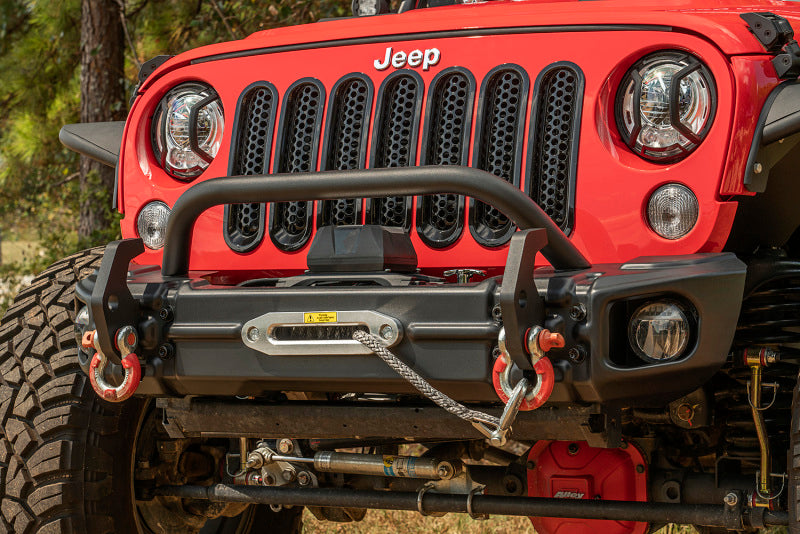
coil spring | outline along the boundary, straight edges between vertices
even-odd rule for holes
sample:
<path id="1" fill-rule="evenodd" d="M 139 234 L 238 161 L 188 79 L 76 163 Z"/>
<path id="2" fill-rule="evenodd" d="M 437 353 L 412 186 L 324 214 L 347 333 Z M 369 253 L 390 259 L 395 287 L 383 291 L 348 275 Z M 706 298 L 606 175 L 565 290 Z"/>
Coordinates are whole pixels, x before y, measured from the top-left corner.
<path id="1" fill-rule="evenodd" d="M 800 354 L 800 261 L 785 258 L 775 253 L 754 259 L 749 264 L 744 298 L 734 340 L 734 358 L 740 358 L 744 348 L 766 346 L 777 348 L 783 357 Z M 715 401 L 718 419 L 724 429 L 723 439 L 724 455 L 758 464 L 759 447 L 747 394 L 747 386 L 751 370 L 732 360 L 724 371 L 729 382 L 715 391 Z M 765 404 L 772 401 L 769 408 L 763 411 L 772 449 L 785 451 L 788 444 L 788 431 L 791 414 L 792 392 L 797 375 L 797 366 L 791 363 L 779 362 L 762 369 L 763 384 L 778 384 L 775 388 L 764 387 Z M 783 452 L 775 457 L 782 458 Z"/>
<path id="2" fill-rule="evenodd" d="M 748 276 L 745 293 L 735 339 L 736 347 L 771 345 L 780 345 L 782 349 L 795 350 L 785 345 L 800 343 L 800 261 L 778 258 L 759 258 L 751 262 L 748 268 Z"/>

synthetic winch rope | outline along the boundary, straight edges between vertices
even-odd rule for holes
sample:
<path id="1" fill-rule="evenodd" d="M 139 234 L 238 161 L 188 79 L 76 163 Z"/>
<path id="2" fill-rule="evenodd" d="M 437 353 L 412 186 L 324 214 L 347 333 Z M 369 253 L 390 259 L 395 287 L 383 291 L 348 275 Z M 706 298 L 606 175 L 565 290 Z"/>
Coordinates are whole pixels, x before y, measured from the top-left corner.
<path id="1" fill-rule="evenodd" d="M 377 336 L 361 331 L 356 331 L 353 335 L 353 339 L 363 344 L 381 358 L 392 369 L 409 382 L 425 396 L 447 411 L 471 423 L 480 422 L 496 427 L 500 427 L 500 418 L 478 411 L 469 409 L 436 389 L 417 373 L 388 350 Z"/>

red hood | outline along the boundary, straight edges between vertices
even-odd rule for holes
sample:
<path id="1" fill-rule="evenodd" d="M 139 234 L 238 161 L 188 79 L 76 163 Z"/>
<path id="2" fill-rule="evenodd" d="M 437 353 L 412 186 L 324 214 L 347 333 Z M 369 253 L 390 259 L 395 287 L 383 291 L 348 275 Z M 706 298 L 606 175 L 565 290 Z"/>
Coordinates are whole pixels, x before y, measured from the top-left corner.
<path id="1" fill-rule="evenodd" d="M 485 3 L 421 9 L 404 13 L 374 17 L 352 18 L 260 31 L 242 40 L 200 47 L 175 57 L 164 65 L 149 81 L 170 70 L 198 59 L 257 50 L 272 51 L 277 47 L 315 46 L 324 43 L 369 38 L 392 40 L 413 38 L 413 34 L 499 28 L 620 25 L 655 25 L 701 36 L 712 42 L 727 56 L 764 53 L 764 49 L 751 33 L 739 15 L 746 12 L 769 11 L 788 17 L 795 27 L 800 28 L 800 3 L 769 0 L 743 2 L 735 0 L 698 1 L 694 0 L 614 0 L 592 1 L 562 0 L 497 0 Z"/>

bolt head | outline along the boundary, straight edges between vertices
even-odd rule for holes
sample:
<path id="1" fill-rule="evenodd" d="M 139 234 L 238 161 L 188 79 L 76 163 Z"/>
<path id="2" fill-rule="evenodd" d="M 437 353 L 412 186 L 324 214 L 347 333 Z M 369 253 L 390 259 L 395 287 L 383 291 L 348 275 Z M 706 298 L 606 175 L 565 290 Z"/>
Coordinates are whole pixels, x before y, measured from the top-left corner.
<path id="1" fill-rule="evenodd" d="M 308 472 L 302 471 L 297 475 L 297 479 L 298 483 L 302 486 L 306 486 L 310 484 L 311 482 L 311 478 Z"/>
<path id="2" fill-rule="evenodd" d="M 500 305 L 498 304 L 493 307 L 491 312 L 492 314 L 493 319 L 497 322 L 501 322 L 502 320 L 502 311 Z"/>
<path id="3" fill-rule="evenodd" d="M 735 493 L 731 492 L 727 494 L 726 494 L 724 498 L 724 503 L 729 506 L 735 506 L 738 502 L 738 497 Z"/>
<path id="4" fill-rule="evenodd" d="M 571 362 L 576 364 L 580 364 L 585 360 L 586 356 L 586 350 L 580 345 L 569 348 L 568 357 Z"/>
<path id="5" fill-rule="evenodd" d="M 576 443 L 570 443 L 568 446 L 567 451 L 569 455 L 573 455 L 573 456 L 578 454 L 580 448 L 578 444 Z"/>
<path id="6" fill-rule="evenodd" d="M 387 341 L 393 340 L 395 336 L 395 332 L 393 326 L 386 324 L 382 325 L 379 332 L 381 337 L 382 338 Z"/>
<path id="7" fill-rule="evenodd" d="M 264 478 L 264 485 L 266 485 L 270 486 L 274 485 L 276 481 L 274 476 L 273 475 L 268 473 Z"/>
<path id="8" fill-rule="evenodd" d="M 441 479 L 447 479 L 451 477 L 453 473 L 452 467 L 447 463 L 443 462 L 438 465 L 437 469 L 437 473 Z"/>
<path id="9" fill-rule="evenodd" d="M 760 174 L 763 170 L 763 166 L 761 163 L 757 162 L 753 164 L 753 172 L 756 174 Z"/>
<path id="10" fill-rule="evenodd" d="M 158 354 L 161 359 L 164 360 L 172 358 L 174 355 L 174 347 L 170 344 L 166 343 L 159 346 L 158 350 Z"/>
<path id="11" fill-rule="evenodd" d="M 282 471 L 282 476 L 283 480 L 287 482 L 291 482 L 295 477 L 295 471 L 292 469 L 287 468 Z"/>
<path id="12" fill-rule="evenodd" d="M 283 438 L 278 441 L 277 447 L 279 451 L 283 454 L 288 454 L 293 451 L 294 445 L 291 439 Z"/>
<path id="13" fill-rule="evenodd" d="M 260 335 L 260 331 L 257 327 L 251 326 L 247 331 L 246 336 L 247 334 L 247 339 L 252 342 L 254 342 L 258 341 Z"/>
<path id="14" fill-rule="evenodd" d="M 571 318 L 576 321 L 581 321 L 586 318 L 586 310 L 585 306 L 581 303 L 571 307 L 569 314 Z"/>

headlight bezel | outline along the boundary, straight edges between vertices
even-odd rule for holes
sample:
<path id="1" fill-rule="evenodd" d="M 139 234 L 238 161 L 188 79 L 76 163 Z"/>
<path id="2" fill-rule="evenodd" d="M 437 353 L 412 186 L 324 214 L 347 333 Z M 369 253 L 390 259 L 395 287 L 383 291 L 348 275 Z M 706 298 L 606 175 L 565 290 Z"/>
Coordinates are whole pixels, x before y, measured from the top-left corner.
<path id="1" fill-rule="evenodd" d="M 219 152 L 224 138 L 225 120 L 223 102 L 216 90 L 208 84 L 200 81 L 185 81 L 174 86 L 160 98 L 150 118 L 150 146 L 154 157 L 160 167 L 171 177 L 180 181 L 189 182 L 200 176 L 209 166 Z M 197 164 L 185 169 L 172 166 L 168 159 L 171 148 L 167 145 L 172 133 L 168 129 L 170 103 L 180 98 L 186 98 L 199 95 L 200 99 L 190 104 L 188 108 L 188 122 L 186 134 L 188 147 L 178 147 L 186 152 L 186 148 L 198 159 Z M 209 134 L 206 139 L 213 137 L 211 154 L 200 146 L 198 131 L 198 120 L 201 112 L 213 104 L 217 109 L 211 111 L 212 116 L 217 115 L 216 121 L 209 129 Z M 171 139 L 177 145 L 173 135 Z"/>
<path id="2" fill-rule="evenodd" d="M 711 71 L 701 59 L 686 51 L 675 49 L 665 49 L 651 52 L 641 57 L 626 71 L 617 88 L 614 106 L 614 114 L 617 130 L 622 139 L 631 151 L 643 159 L 652 163 L 667 164 L 680 161 L 696 150 L 706 138 L 714 122 L 718 105 L 718 93 L 715 79 Z M 668 112 L 670 126 L 686 141 L 685 145 L 679 141 L 665 147 L 654 147 L 643 144 L 639 138 L 642 131 L 642 84 L 645 74 L 660 67 L 671 64 L 676 65 L 684 63 L 681 67 L 671 78 L 669 91 Z M 696 73 L 705 86 L 708 100 L 706 117 L 703 126 L 696 132 L 687 127 L 681 119 L 681 105 L 680 94 L 683 81 Z M 626 121 L 626 113 L 631 110 L 624 109 L 626 96 L 632 90 L 633 96 L 632 106 L 634 112 L 630 113 L 630 121 Z M 632 129 L 626 127 L 632 120 Z"/>

